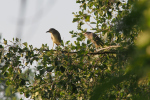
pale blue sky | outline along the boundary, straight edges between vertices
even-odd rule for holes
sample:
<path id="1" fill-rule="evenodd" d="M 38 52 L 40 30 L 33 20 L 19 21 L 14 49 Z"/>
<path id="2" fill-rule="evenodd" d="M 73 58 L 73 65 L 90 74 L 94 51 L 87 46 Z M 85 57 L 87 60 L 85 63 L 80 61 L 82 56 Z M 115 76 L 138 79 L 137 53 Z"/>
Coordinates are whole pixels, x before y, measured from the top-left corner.
<path id="1" fill-rule="evenodd" d="M 24 18 L 25 20 L 21 36 L 22 42 L 28 42 L 28 44 L 32 45 L 39 48 L 42 44 L 42 43 L 45 44 L 47 43 L 50 48 L 52 47 L 52 41 L 50 37 L 50 34 L 46 34 L 46 31 L 50 28 L 55 28 L 60 32 L 61 36 L 64 41 L 70 40 L 70 38 L 73 42 L 75 39 L 72 39 L 70 34 L 69 31 L 74 30 L 76 31 L 78 29 L 76 28 L 77 24 L 76 23 L 72 23 L 73 16 L 72 12 L 76 12 L 79 11 L 79 4 L 76 4 L 76 0 L 27 0 L 26 10 L 25 11 Z M 0 0 L 0 32 L 2 36 L 2 38 L 4 38 L 8 40 L 12 40 L 12 38 L 17 36 L 17 24 L 19 17 L 20 8 L 21 0 Z"/>

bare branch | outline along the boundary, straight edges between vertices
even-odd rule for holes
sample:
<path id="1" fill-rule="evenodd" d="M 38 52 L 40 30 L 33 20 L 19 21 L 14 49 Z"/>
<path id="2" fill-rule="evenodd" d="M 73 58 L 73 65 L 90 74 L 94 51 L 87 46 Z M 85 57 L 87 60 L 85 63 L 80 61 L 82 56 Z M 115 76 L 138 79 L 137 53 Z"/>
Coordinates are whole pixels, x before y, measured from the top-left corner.
<path id="1" fill-rule="evenodd" d="M 92 28 L 93 28 L 89 23 L 85 22 L 86 24 Z"/>
<path id="2" fill-rule="evenodd" d="M 121 46 L 110 46 L 108 47 L 102 48 L 98 50 L 97 51 L 97 52 L 108 49 L 113 48 L 117 48 Z"/>

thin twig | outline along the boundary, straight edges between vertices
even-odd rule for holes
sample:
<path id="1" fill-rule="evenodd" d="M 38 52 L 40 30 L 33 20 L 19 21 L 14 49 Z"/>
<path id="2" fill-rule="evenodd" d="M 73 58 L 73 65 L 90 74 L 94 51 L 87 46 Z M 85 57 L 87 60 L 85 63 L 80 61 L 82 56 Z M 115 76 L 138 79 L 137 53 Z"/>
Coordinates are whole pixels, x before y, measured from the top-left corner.
<path id="1" fill-rule="evenodd" d="M 86 22 L 85 21 L 86 24 L 92 28 L 93 28 L 91 25 Z"/>

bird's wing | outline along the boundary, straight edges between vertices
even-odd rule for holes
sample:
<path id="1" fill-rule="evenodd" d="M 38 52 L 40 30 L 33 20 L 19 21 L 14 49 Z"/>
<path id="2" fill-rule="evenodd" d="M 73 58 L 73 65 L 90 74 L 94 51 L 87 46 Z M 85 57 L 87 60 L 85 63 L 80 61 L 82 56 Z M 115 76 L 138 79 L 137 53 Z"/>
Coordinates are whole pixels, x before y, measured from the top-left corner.
<path id="1" fill-rule="evenodd" d="M 57 34 L 59 42 L 61 42 L 61 37 L 59 32 L 58 31 L 58 36 Z"/>
<path id="2" fill-rule="evenodd" d="M 103 46 L 104 44 L 103 40 L 100 38 L 94 33 L 93 34 L 93 40 L 97 43 L 95 44 Z"/>
<path id="3" fill-rule="evenodd" d="M 55 30 L 57 34 L 57 39 L 58 37 L 59 42 L 61 42 L 61 38 L 60 33 L 56 30 Z"/>
<path id="4" fill-rule="evenodd" d="M 61 37 L 59 33 L 58 38 L 60 41 L 61 43 Z"/>

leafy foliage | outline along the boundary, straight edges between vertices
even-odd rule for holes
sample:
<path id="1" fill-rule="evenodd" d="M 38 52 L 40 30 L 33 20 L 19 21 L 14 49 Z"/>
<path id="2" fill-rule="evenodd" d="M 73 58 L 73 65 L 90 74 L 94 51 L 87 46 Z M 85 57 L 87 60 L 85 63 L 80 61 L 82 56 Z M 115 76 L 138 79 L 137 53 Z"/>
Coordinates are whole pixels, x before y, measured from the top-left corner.
<path id="1" fill-rule="evenodd" d="M 149 0 L 145 0 L 139 1 L 131 0 L 126 3 L 122 1 L 114 0 L 77 0 L 76 3 L 80 3 L 80 11 L 72 14 L 76 15 L 72 22 L 77 22 L 78 24 L 77 28 L 79 32 L 70 31 L 71 36 L 77 38 L 74 44 L 69 41 L 66 42 L 64 47 L 57 47 L 56 50 L 49 50 L 47 44 L 42 44 L 41 49 L 33 48 L 33 46 L 26 43 L 21 43 L 20 39 L 14 39 L 8 44 L 6 39 L 0 46 L 0 50 L 1 63 L 0 72 L 3 76 L 2 80 L 6 81 L 6 86 L 13 86 L 13 92 L 18 92 L 25 95 L 27 98 L 38 99 L 72 99 L 83 99 L 87 100 L 110 99 L 138 99 L 143 98 L 147 99 L 150 97 L 149 94 L 149 75 L 150 67 L 149 69 L 150 49 L 150 35 L 149 31 L 150 25 L 149 26 L 150 20 L 150 4 Z M 98 33 L 101 38 L 105 38 L 105 47 L 96 52 L 89 39 L 86 44 L 83 40 L 86 37 L 82 34 L 87 30 L 83 28 L 85 24 L 89 25 L 91 29 Z M 34 75 L 30 75 L 28 70 L 25 74 L 24 71 L 31 69 Z M 116 46 L 116 48 L 110 48 L 110 46 Z M 116 13 L 116 16 L 113 14 Z"/>

